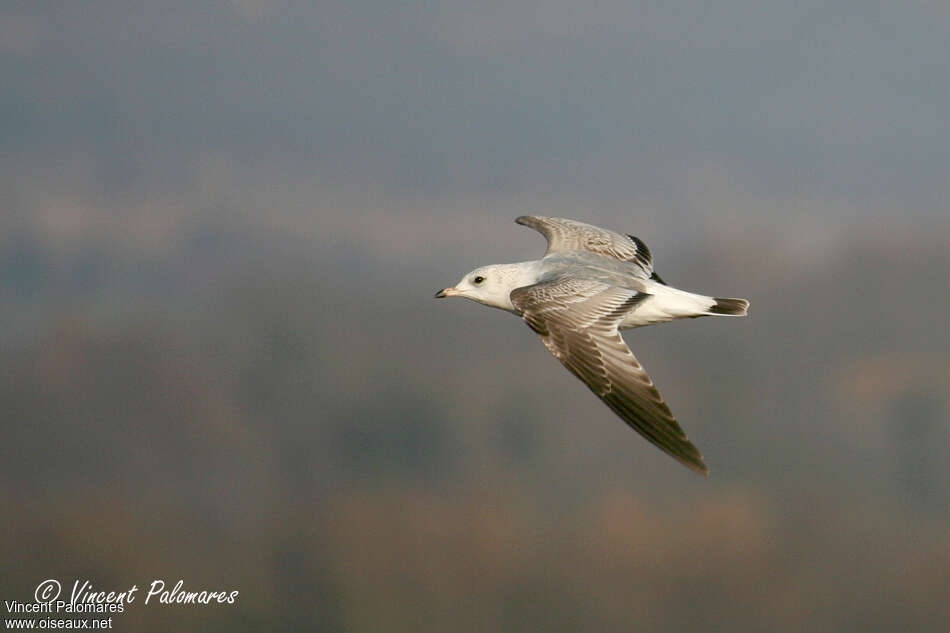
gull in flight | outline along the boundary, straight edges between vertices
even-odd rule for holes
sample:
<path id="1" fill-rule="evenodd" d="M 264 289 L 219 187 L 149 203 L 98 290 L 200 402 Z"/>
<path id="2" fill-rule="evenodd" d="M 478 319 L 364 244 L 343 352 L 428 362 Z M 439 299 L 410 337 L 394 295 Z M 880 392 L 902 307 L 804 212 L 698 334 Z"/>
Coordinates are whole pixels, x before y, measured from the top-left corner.
<path id="1" fill-rule="evenodd" d="M 547 239 L 548 248 L 541 260 L 479 267 L 466 275 L 454 286 L 437 291 L 435 298 L 458 296 L 519 315 L 565 367 L 583 381 L 606 405 L 643 437 L 687 467 L 706 476 L 708 471 L 700 451 L 690 442 L 650 378 L 621 337 L 620 330 L 680 319 L 713 315 L 746 316 L 749 303 L 746 299 L 709 297 L 669 287 L 654 271 L 651 253 L 642 240 L 574 220 L 536 216 L 518 216 L 516 223 L 538 230 Z"/>

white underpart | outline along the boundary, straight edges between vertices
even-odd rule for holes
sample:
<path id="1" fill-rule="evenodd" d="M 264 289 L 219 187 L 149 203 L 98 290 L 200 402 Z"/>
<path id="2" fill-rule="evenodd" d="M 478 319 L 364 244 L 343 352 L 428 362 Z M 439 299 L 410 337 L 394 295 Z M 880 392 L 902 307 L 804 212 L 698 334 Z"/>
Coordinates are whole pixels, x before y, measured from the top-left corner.
<path id="1" fill-rule="evenodd" d="M 692 293 L 654 282 L 650 281 L 645 284 L 645 289 L 651 296 L 640 303 L 625 318 L 619 326 L 623 329 L 630 328 L 708 314 L 709 309 L 717 303 L 714 298 Z"/>
<path id="2" fill-rule="evenodd" d="M 476 269 L 462 278 L 456 286 L 461 296 L 489 306 L 517 313 L 510 300 L 509 294 L 514 289 L 536 283 L 541 275 L 542 261 L 531 261 L 487 266 Z M 626 329 L 708 314 L 709 309 L 717 303 L 714 298 L 681 290 L 649 280 L 641 282 L 643 291 L 651 296 L 635 306 L 622 322 L 619 328 Z M 485 282 L 476 287 L 471 280 L 477 275 L 485 276 Z"/>

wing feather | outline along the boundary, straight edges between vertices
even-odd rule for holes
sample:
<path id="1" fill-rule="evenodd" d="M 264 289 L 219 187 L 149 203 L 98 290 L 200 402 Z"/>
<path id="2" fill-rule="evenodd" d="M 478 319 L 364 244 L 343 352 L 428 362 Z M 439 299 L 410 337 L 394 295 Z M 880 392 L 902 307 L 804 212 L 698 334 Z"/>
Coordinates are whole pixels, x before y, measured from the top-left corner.
<path id="1" fill-rule="evenodd" d="M 516 219 L 516 223 L 532 228 L 543 234 L 549 243 L 545 255 L 584 251 L 636 264 L 644 270 L 646 278 L 653 274 L 653 260 L 649 249 L 643 241 L 631 235 L 625 235 L 578 221 L 568 219 L 539 216 L 521 216 Z"/>
<path id="2" fill-rule="evenodd" d="M 708 471 L 701 454 L 689 440 L 648 375 L 619 334 L 618 326 L 626 314 L 648 295 L 630 289 L 612 286 L 595 280 L 553 279 L 513 290 L 510 298 L 529 326 L 540 335 L 544 344 L 559 361 L 586 384 L 605 404 L 643 437 L 690 469 L 705 475 Z"/>

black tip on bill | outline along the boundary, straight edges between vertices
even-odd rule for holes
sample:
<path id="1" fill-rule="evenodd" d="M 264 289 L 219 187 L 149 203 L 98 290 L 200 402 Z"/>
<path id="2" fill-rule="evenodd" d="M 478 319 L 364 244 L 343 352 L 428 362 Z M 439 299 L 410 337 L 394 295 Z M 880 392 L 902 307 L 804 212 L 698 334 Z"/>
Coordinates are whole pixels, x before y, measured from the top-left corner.
<path id="1" fill-rule="evenodd" d="M 434 298 L 444 298 L 447 296 L 445 292 L 445 289 L 441 289 L 435 293 Z"/>

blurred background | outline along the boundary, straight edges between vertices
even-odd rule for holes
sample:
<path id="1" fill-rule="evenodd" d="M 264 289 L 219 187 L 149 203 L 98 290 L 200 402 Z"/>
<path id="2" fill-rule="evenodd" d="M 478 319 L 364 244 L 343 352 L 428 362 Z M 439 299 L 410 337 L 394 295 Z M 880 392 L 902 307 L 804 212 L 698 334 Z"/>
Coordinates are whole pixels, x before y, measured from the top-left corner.
<path id="1" fill-rule="evenodd" d="M 183 579 L 188 589 L 241 590 L 237 606 L 135 606 L 115 619 L 116 630 L 405 632 L 432 631 L 937 631 L 950 619 L 950 337 L 947 330 L 950 260 L 950 7 L 940 2 L 572 2 L 210 0 L 45 2 L 11 0 L 0 7 L 0 460 L 2 599 L 29 600 L 41 579 L 88 579 L 101 590 Z M 544 238 L 512 223 L 520 213 L 569 217 L 637 235 L 651 245 L 660 275 L 682 289 L 752 300 L 748 319 L 703 319 L 631 331 L 625 336 L 712 468 L 708 481 L 691 473 L 640 439 L 558 364 L 518 318 L 461 301 L 434 301 L 431 295 L 477 265 L 533 259 L 544 251 Z"/>

